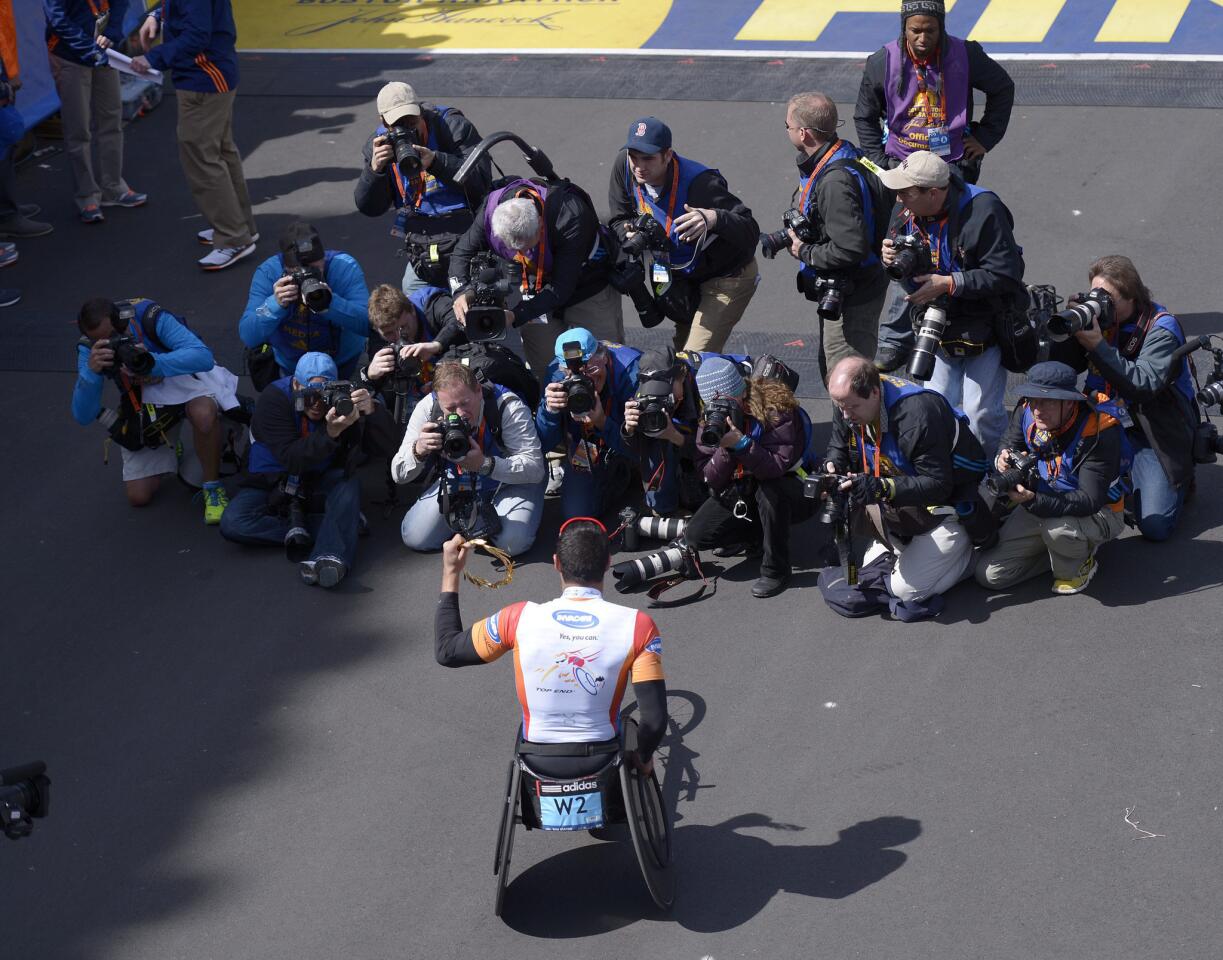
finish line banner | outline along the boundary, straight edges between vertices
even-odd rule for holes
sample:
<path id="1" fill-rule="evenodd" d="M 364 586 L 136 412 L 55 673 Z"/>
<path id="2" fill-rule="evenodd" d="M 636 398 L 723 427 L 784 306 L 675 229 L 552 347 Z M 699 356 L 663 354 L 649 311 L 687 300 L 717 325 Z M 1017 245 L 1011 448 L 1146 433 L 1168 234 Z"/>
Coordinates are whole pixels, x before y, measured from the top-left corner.
<path id="1" fill-rule="evenodd" d="M 502 52 L 506 53 L 617 52 L 814 57 L 869 54 L 898 35 L 900 0 L 488 0 L 235 0 L 240 49 L 248 50 Z M 995 56 L 1223 58 L 1223 0 L 947 0 L 949 33 L 981 42 Z"/>

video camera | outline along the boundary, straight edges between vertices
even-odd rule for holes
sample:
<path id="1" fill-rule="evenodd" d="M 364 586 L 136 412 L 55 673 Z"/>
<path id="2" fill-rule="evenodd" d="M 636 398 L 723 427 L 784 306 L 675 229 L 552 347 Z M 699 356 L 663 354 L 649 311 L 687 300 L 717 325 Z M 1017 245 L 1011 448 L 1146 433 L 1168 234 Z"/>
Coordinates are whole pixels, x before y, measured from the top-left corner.
<path id="1" fill-rule="evenodd" d="M 892 238 L 893 246 L 897 252 L 891 265 L 886 268 L 886 273 L 893 281 L 906 281 L 914 276 L 929 274 L 934 268 L 929 244 L 918 235 L 901 235 Z"/>
<path id="2" fill-rule="evenodd" d="M 597 395 L 593 382 L 583 371 L 585 365 L 581 344 L 577 341 L 568 341 L 562 344 L 564 362 L 568 372 L 561 384 L 566 393 L 566 409 L 571 414 L 581 415 L 590 413 L 596 405 Z"/>
<path id="3" fill-rule="evenodd" d="M 796 208 L 790 208 L 783 215 L 783 229 L 772 233 L 761 234 L 760 239 L 761 254 L 767 259 L 773 259 L 779 251 L 791 247 L 791 241 L 787 231 L 792 229 L 802 243 L 814 243 L 817 238 L 814 226 L 802 211 Z"/>
<path id="4" fill-rule="evenodd" d="M 742 409 L 737 400 L 729 397 L 717 397 L 704 405 L 698 436 L 700 444 L 708 448 L 717 447 L 730 429 L 726 422 L 728 418 L 735 428 L 742 432 L 745 425 L 745 417 Z"/>
<path id="5" fill-rule="evenodd" d="M 910 378 L 919 381 L 928 381 L 933 374 L 936 354 L 947 327 L 947 313 L 948 299 L 944 294 L 927 305 L 920 325 L 918 329 L 914 349 L 909 361 L 908 372 Z"/>
<path id="6" fill-rule="evenodd" d="M 468 308 L 465 323 L 468 340 L 474 342 L 483 342 L 504 339 L 506 332 L 506 320 L 505 313 L 507 300 L 513 289 L 511 282 L 505 275 L 499 259 L 490 250 L 474 255 L 470 262 L 470 286 L 467 292 Z"/>
<path id="7" fill-rule="evenodd" d="M 316 314 L 324 312 L 329 309 L 333 296 L 331 287 L 326 283 L 322 271 L 315 267 L 299 266 L 287 269 L 284 276 L 292 281 L 298 287 L 300 300 L 311 312 Z"/>
<path id="8" fill-rule="evenodd" d="M 1110 294 L 1102 288 L 1096 288 L 1086 293 L 1080 293 L 1070 298 L 1066 309 L 1053 314 L 1049 320 L 1047 329 L 1049 338 L 1055 342 L 1062 342 L 1075 333 L 1091 328 L 1094 323 L 1101 330 L 1109 329 L 1113 324 L 1115 317 L 1115 304 Z"/>
<path id="9" fill-rule="evenodd" d="M 33 829 L 32 818 L 45 818 L 49 814 L 50 791 L 50 781 L 46 774 L 46 763 L 37 761 L 0 771 L 0 826 L 9 839 L 16 840 L 29 836 Z"/>
<path id="10" fill-rule="evenodd" d="M 349 416 L 355 407 L 352 400 L 353 382 L 343 380 L 332 380 L 317 384 L 313 383 L 300 387 L 294 391 L 294 408 L 296 413 L 304 413 L 308 407 L 314 405 L 316 396 L 327 410 L 334 409 L 339 416 Z"/>
<path id="11" fill-rule="evenodd" d="M 1035 490 L 1039 477 L 1039 459 L 1033 454 L 1010 452 L 1008 456 L 1009 468 L 989 477 L 986 482 L 990 492 L 1001 498 L 1021 486 L 1028 490 Z"/>
<path id="12" fill-rule="evenodd" d="M 383 136 L 393 149 L 395 165 L 406 180 L 421 175 L 422 163 L 419 155 L 414 148 L 419 142 L 415 128 L 408 125 L 392 124 Z"/>

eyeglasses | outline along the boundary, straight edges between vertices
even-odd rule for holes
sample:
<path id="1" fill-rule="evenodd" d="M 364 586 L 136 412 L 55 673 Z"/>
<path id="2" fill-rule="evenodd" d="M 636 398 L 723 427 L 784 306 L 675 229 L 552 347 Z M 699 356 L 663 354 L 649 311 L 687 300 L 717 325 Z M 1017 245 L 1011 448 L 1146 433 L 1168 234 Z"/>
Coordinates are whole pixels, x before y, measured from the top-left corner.
<path id="1" fill-rule="evenodd" d="M 801 131 L 807 129 L 813 129 L 815 128 L 800 126 L 791 126 L 787 120 L 784 125 L 787 131 Z"/>

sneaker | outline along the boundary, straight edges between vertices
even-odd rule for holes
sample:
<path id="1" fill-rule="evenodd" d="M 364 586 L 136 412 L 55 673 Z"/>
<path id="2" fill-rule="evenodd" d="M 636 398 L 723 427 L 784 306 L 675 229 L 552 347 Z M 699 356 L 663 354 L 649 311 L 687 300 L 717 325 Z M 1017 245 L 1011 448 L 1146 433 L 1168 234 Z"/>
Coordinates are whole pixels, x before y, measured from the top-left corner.
<path id="1" fill-rule="evenodd" d="M 0 243 L 0 268 L 13 265 L 18 259 L 18 251 L 16 245 L 11 243 Z"/>
<path id="2" fill-rule="evenodd" d="M 148 195 L 129 189 L 125 194 L 118 198 L 113 200 L 109 200 L 103 199 L 101 203 L 102 207 L 118 207 L 133 208 L 143 206 L 148 200 Z"/>
<path id="3" fill-rule="evenodd" d="M 82 209 L 79 215 L 81 222 L 88 224 L 104 222 L 105 217 L 99 206 L 95 204 L 91 204 Z"/>
<path id="4" fill-rule="evenodd" d="M 341 559 L 331 556 L 321 556 L 315 562 L 315 566 L 318 576 L 318 582 L 320 586 L 330 589 L 338 585 L 347 573 L 346 566 Z"/>
<path id="5" fill-rule="evenodd" d="M 203 245 L 212 246 L 214 235 L 214 228 L 208 228 L 197 232 L 197 240 Z M 258 243 L 260 236 L 258 232 L 251 234 L 251 243 Z"/>
<path id="6" fill-rule="evenodd" d="M 1071 595 L 1081 593 L 1092 580 L 1098 569 L 1098 564 L 1092 556 L 1081 567 L 1074 577 L 1067 579 L 1055 579 L 1053 583 L 1053 593 L 1061 595 Z"/>
<path id="7" fill-rule="evenodd" d="M 206 271 L 217 271 L 225 269 L 251 254 L 255 251 L 255 244 L 251 243 L 244 247 L 224 247 L 216 248 L 209 254 L 198 260 L 200 267 Z"/>
<path id="8" fill-rule="evenodd" d="M 226 488 L 221 484 L 210 485 L 206 483 L 203 489 L 205 525 L 216 525 L 220 523 L 223 514 L 229 503 Z"/>
<path id="9" fill-rule="evenodd" d="M 306 560 L 299 563 L 299 570 L 302 581 L 307 585 L 317 585 L 319 582 L 319 576 L 315 560 Z"/>
<path id="10" fill-rule="evenodd" d="M 14 217 L 10 217 L 0 222 L 0 240 L 14 240 L 25 239 L 47 235 L 53 232 L 53 226 L 48 223 L 32 220 L 22 214 Z"/>
<path id="11" fill-rule="evenodd" d="M 16 289 L 0 289 L 0 307 L 7 307 L 17 304 L 21 299 L 21 292 Z"/>
<path id="12" fill-rule="evenodd" d="M 548 469 L 548 475 L 545 493 L 545 497 L 552 497 L 559 496 L 565 473 L 565 469 L 562 461 L 557 459 L 551 459 L 547 461 Z"/>

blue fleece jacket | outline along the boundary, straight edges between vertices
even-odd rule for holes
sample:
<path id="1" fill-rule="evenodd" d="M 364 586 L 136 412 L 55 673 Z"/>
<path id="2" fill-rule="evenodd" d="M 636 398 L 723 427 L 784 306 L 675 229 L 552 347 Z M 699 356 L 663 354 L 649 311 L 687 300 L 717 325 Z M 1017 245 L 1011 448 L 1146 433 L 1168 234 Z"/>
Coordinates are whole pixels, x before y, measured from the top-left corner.
<path id="1" fill-rule="evenodd" d="M 328 251 L 324 276 L 333 293 L 330 309 L 314 315 L 302 307 L 288 308 L 280 306 L 273 293 L 274 283 L 285 274 L 282 255 L 275 254 L 258 266 L 252 281 L 247 305 L 240 321 L 239 335 L 245 345 L 253 348 L 269 342 L 282 370 L 291 372 L 302 354 L 310 350 L 332 353 L 339 366 L 357 357 L 365 347 L 369 330 L 368 305 L 369 291 L 363 272 L 355 259 L 347 253 Z"/>
<path id="2" fill-rule="evenodd" d="M 97 19 L 94 9 L 100 14 L 109 14 L 109 19 L 103 34 L 114 44 L 120 44 L 124 38 L 123 25 L 129 0 L 95 0 L 91 8 L 90 0 L 42 0 L 46 21 L 45 37 L 49 53 L 67 61 L 82 65 L 98 67 L 107 65 L 106 55 L 97 45 L 94 38 Z"/>
<path id="3" fill-rule="evenodd" d="M 159 70 L 169 70 L 176 89 L 196 92 L 221 93 L 235 90 L 238 84 L 238 70 L 235 49 L 236 29 L 230 0 L 164 0 L 150 13 L 161 22 L 163 42 L 149 51 L 146 57 L 150 65 Z"/>

